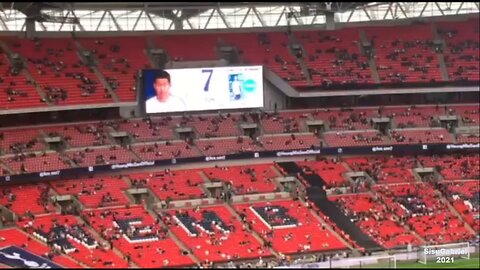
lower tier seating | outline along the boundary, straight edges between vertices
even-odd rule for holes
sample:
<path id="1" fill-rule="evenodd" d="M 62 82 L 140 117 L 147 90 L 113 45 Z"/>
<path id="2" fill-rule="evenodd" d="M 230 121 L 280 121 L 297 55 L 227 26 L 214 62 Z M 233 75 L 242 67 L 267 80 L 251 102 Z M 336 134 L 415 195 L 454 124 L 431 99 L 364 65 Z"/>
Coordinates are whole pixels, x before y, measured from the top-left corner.
<path id="1" fill-rule="evenodd" d="M 180 267 L 194 264 L 192 260 L 189 256 L 184 254 L 187 250 L 182 250 L 152 216 L 140 206 L 126 208 L 118 208 L 99 210 L 88 210 L 84 211 L 83 216 L 94 229 L 105 239 L 110 242 L 125 255 L 127 261 L 131 261 L 140 267 L 145 268 L 168 267 Z"/>
<path id="2" fill-rule="evenodd" d="M 247 219 L 253 229 L 262 237 L 271 243 L 273 249 L 286 255 L 296 253 L 319 251 L 335 251 L 342 250 L 346 248 L 345 244 L 336 237 L 331 231 L 324 227 L 302 203 L 298 201 L 285 201 L 275 201 L 258 203 L 233 205 L 239 214 Z"/>

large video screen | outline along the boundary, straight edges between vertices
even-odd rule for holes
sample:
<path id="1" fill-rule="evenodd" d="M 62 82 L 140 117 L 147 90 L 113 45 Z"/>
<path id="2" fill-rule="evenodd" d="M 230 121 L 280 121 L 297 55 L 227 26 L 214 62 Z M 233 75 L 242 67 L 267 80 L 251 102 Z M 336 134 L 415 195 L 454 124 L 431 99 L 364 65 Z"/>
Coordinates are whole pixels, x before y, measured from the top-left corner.
<path id="1" fill-rule="evenodd" d="M 248 108 L 258 108 L 263 107 L 263 75 L 262 66 L 233 66 L 229 67 L 196 68 L 178 69 L 152 70 L 143 70 L 145 101 L 145 110 L 147 114 L 156 113 L 231 109 Z"/>

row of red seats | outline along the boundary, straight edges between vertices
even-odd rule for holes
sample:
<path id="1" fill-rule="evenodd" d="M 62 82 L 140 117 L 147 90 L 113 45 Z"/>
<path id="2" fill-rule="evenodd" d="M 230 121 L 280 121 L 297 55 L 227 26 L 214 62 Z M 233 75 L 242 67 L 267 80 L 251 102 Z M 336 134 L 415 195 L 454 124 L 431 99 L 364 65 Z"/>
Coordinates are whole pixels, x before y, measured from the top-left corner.
<path id="1" fill-rule="evenodd" d="M 51 255 L 55 254 L 47 245 L 41 242 L 37 241 L 33 239 L 29 235 L 17 228 L 5 228 L 0 230 L 0 242 L 2 246 L 6 247 L 12 245 L 25 249 L 29 251 L 38 256 L 42 256 L 46 257 L 49 253 Z M 61 254 L 62 255 L 54 255 L 51 260 L 55 263 L 67 268 L 83 268 L 80 264 L 69 257 Z"/>
<path id="2" fill-rule="evenodd" d="M 207 178 L 212 182 L 221 181 L 228 185 L 230 190 L 237 194 L 260 193 L 266 193 L 278 191 L 278 187 L 274 179 L 281 176 L 272 165 L 267 163 L 257 165 L 218 167 L 193 170 L 170 170 L 142 173 L 135 173 L 117 177 L 103 177 L 56 181 L 51 182 L 49 186 L 39 185 L 29 185 L 3 189 L 1 198 L 4 205 L 9 204 L 9 208 L 20 215 L 24 214 L 28 210 L 25 205 L 15 203 L 25 196 L 33 199 L 38 203 L 30 210 L 34 213 L 44 213 L 55 210 L 48 199 L 47 194 L 50 186 L 59 194 L 76 196 L 86 207 L 90 208 L 102 206 L 125 205 L 129 202 L 124 192 L 131 187 L 148 187 L 162 200 L 201 198 L 207 196 L 202 185 Z M 421 156 L 417 158 L 409 157 L 380 157 L 374 156 L 366 158 L 355 157 L 339 160 L 298 161 L 298 165 L 305 169 L 305 173 L 313 173 L 319 175 L 326 183 L 326 188 L 345 186 L 351 186 L 344 174 L 350 171 L 358 172 L 363 171 L 370 175 L 377 184 L 402 183 L 412 183 L 416 181 L 413 174 L 413 168 L 430 167 L 436 168 L 443 178 L 447 180 L 472 179 L 479 178 L 480 162 L 477 155 L 466 155 L 458 157 L 452 156 L 431 157 Z"/>
<path id="3" fill-rule="evenodd" d="M 428 242 L 434 244 L 468 240 L 472 235 L 462 224 L 461 220 L 454 216 L 434 192 L 433 188 L 427 183 L 374 185 L 375 195 L 348 195 L 330 199 L 340 201 L 347 214 L 357 218 L 357 224 L 387 249 L 410 243 L 417 245 L 421 243 L 409 232 L 413 230 Z M 127 175 L 125 179 L 119 178 L 85 179 L 50 183 L 58 193 L 76 195 L 85 206 L 94 208 L 103 203 L 103 195 L 110 193 L 114 206 L 127 205 L 128 201 L 122 192 L 130 186 L 141 187 L 140 183 L 150 188 L 163 200 L 167 199 L 199 198 L 205 195 L 199 185 L 203 182 L 200 171 L 204 171 L 211 180 L 218 178 L 229 183 L 232 178 L 232 186 L 236 187 L 251 182 L 255 188 L 262 189 L 263 183 L 272 183 L 267 180 L 277 175 L 270 164 L 212 169 L 200 169 L 188 171 L 168 171 Z M 118 208 L 95 210 L 85 210 L 82 215 L 104 239 L 110 241 L 124 254 L 141 267 L 164 265 L 189 265 L 191 261 L 162 229 L 149 213 L 141 207 Z M 305 206 L 298 201 L 276 201 L 234 205 L 236 211 L 264 240 L 271 241 L 273 249 L 286 254 L 310 251 L 331 251 L 345 248 L 344 244 L 312 216 Z M 206 210 L 215 212 L 228 226 L 233 225 L 235 234 L 226 235 L 216 228 L 213 237 L 202 234 L 197 240 L 191 240 L 186 231 L 173 216 L 176 212 L 170 210 L 158 211 L 172 231 L 200 260 L 223 261 L 238 258 L 268 256 L 268 251 L 252 240 L 249 234 L 245 234 L 238 229 L 242 226 L 225 207 L 203 207 L 199 210 L 188 210 L 189 214 L 199 221 L 201 211 Z M 415 167 L 415 162 L 408 158 L 389 158 L 371 158 L 373 159 L 348 158 L 344 161 L 354 170 L 367 170 L 409 168 Z M 298 162 L 302 167 L 308 167 L 328 181 L 337 182 L 346 170 L 343 164 L 326 161 L 311 162 Z M 73 217 L 49 215 L 41 218 L 36 218 L 31 224 L 29 220 L 20 221 L 19 226 L 32 225 L 48 231 L 53 219 L 62 224 L 75 225 L 77 220 Z M 96 250 L 100 253 L 91 257 L 82 252 L 89 252 L 71 240 L 79 252 L 69 255 L 77 260 L 92 266 L 104 262 L 93 258 L 105 255 L 104 251 Z M 118 229 L 124 221 L 150 236 L 145 239 L 137 241 L 124 236 Z M 30 199 L 39 198 L 46 187 L 41 185 L 2 192 L 9 199 L 11 194 L 25 193 Z M 453 186 L 446 189 L 452 193 L 444 193 L 447 198 L 455 200 L 454 194 L 462 194 L 470 199 L 477 191 L 473 183 L 468 186 Z M 239 243 L 239 249 L 220 249 L 216 243 L 228 241 Z M 461 207 L 457 202 L 453 201 L 453 205 L 462 213 L 467 221 L 476 212 Z M 20 208 L 19 201 L 13 200 L 11 210 L 22 215 L 28 209 Z M 41 206 L 30 211 L 36 214 L 54 211 L 45 209 Z M 430 160 L 440 165 L 445 160 L 422 157 L 418 161 Z M 261 209 L 273 216 L 270 220 L 262 216 Z M 258 181 L 253 181 L 245 173 L 257 175 Z M 277 213 L 285 211 L 277 207 L 283 207 L 289 211 L 277 217 Z M 472 158 L 478 160 L 478 156 L 462 157 L 462 159 Z M 273 192 L 270 187 L 259 192 Z M 410 226 L 409 231 L 401 227 L 405 225 Z M 188 188 L 181 191 L 180 186 L 187 186 Z M 110 261 L 115 259 L 107 255 Z M 155 232 L 153 237 L 149 232 Z M 250 166 L 251 172 L 246 171 Z M 120 233 L 120 237 L 114 236 Z"/>
<path id="4" fill-rule="evenodd" d="M 331 197 L 330 200 L 338 203 L 342 208 L 347 216 L 351 217 L 362 230 L 385 248 L 389 249 L 397 247 L 406 246 L 409 244 L 416 246 L 424 243 L 408 230 L 398 223 L 394 214 L 389 212 L 389 206 L 382 203 L 377 200 L 370 194 L 356 194 L 354 195 L 346 195 Z"/>
<path id="5" fill-rule="evenodd" d="M 140 206 L 135 206 L 127 208 L 121 208 L 90 210 L 84 211 L 82 215 L 89 223 L 91 227 L 105 239 L 110 242 L 127 257 L 138 266 L 143 268 L 166 267 L 180 267 L 194 264 L 192 260 L 189 256 L 183 255 L 181 249 L 170 236 L 165 235 L 160 226 L 154 217 Z M 143 231 L 152 236 L 135 241 L 131 233 L 124 231 L 125 228 L 120 227 L 120 222 L 127 222 L 127 227 L 135 227 L 141 237 Z"/>
<path id="6" fill-rule="evenodd" d="M 43 126 L 38 128 L 0 131 L 0 148 L 5 152 L 12 152 L 12 147 L 18 144 L 17 148 L 26 149 L 30 151 L 37 151 L 45 149 L 41 142 L 41 133 L 39 129 L 44 132 L 46 136 L 59 136 L 65 139 L 71 147 L 82 147 L 112 144 L 112 141 L 108 133 L 114 131 L 124 131 L 130 134 L 137 141 L 141 142 L 145 141 L 168 140 L 175 138 L 174 129 L 179 125 L 193 128 L 202 138 L 214 132 L 213 137 L 240 136 L 241 132 L 236 123 L 254 123 L 252 117 L 239 114 L 230 114 L 225 116 L 175 117 L 168 118 L 164 117 L 147 119 L 117 120 L 110 125 L 104 122 L 96 122 L 73 124 L 68 124 L 61 126 Z M 348 110 L 335 109 L 288 111 L 273 114 L 265 113 L 260 115 L 260 125 L 264 133 L 292 133 L 308 131 L 305 120 L 321 120 L 332 130 L 366 130 L 374 128 L 370 118 L 379 117 L 390 117 L 397 128 L 430 127 L 433 118 L 443 115 L 457 115 L 464 120 L 460 122 L 464 125 L 477 125 L 480 110 L 477 104 L 471 105 L 423 106 L 367 108 L 355 108 Z M 216 132 L 211 131 L 212 126 L 219 126 Z"/>
<path id="7" fill-rule="evenodd" d="M 221 44 L 234 45 L 240 49 L 242 58 L 246 63 L 265 65 L 296 87 L 310 86 L 296 56 L 289 50 L 290 42 L 289 37 L 284 32 L 270 32 L 268 33 L 239 33 L 191 35 L 146 36 L 77 38 L 74 42 L 71 38 L 46 38 L 30 40 L 13 37 L 3 38 L 11 49 L 27 59 L 27 69 L 39 85 L 56 104 L 65 105 L 114 102 L 112 98 L 90 69 L 85 66 L 77 55 L 75 41 L 94 54 L 98 62 L 98 68 L 116 93 L 121 101 L 134 101 L 137 95 L 136 82 L 137 70 L 151 67 L 145 51 L 147 47 L 147 38 L 151 38 L 154 45 L 167 50 L 173 60 L 184 60 L 189 61 L 217 59 L 216 48 Z M 436 54 L 433 43 L 432 24 L 410 26 L 381 26 L 362 28 L 349 28 L 326 32 L 312 31 L 294 31 L 294 38 L 303 45 L 305 62 L 312 75 L 313 85 L 338 84 L 374 84 L 367 59 L 359 48 L 360 30 L 364 30 L 374 49 L 373 54 L 382 83 L 422 82 L 443 81 Z M 479 41 L 478 36 L 478 17 L 465 21 L 436 23 L 442 38 L 446 39 L 447 49 L 444 53 L 450 80 L 478 80 Z M 21 98 L 11 94 L 7 95 L 7 101 L 2 101 L 1 108 L 8 109 L 45 106 L 31 83 L 14 79 L 8 70 L 8 61 L 3 54 L 1 73 L 4 84 L 13 81 L 17 84 L 13 88 L 28 95 Z M 199 50 L 190 50 L 186 44 L 203 44 Z"/>
<path id="8" fill-rule="evenodd" d="M 465 181 L 455 181 L 443 182 L 442 184 L 446 189 L 443 191 L 445 195 L 467 223 L 476 231 L 480 230 L 480 225 L 476 217 L 479 215 L 478 200 L 479 189 L 478 180 L 469 180 Z"/>
<path id="9" fill-rule="evenodd" d="M 376 183 L 392 183 L 411 182 L 415 181 L 414 177 L 411 170 L 416 167 L 415 159 L 408 157 L 387 158 L 383 156 L 381 157 L 357 158 L 348 158 L 344 160 L 353 171 L 363 171 L 370 175 Z"/>
<path id="10" fill-rule="evenodd" d="M 77 50 L 73 40 L 64 38 L 47 38 L 30 40 L 26 39 L 12 38 L 8 38 L 7 42 L 12 50 L 26 59 L 28 64 L 27 69 L 35 80 L 47 95 L 51 97 L 55 94 L 58 97 L 54 98 L 55 104 L 66 105 L 92 104 L 113 102 L 113 100 L 107 95 L 93 72 L 83 64 L 77 54 Z"/>
<path id="11" fill-rule="evenodd" d="M 107 249 L 101 246 L 102 241 L 89 232 L 86 226 L 82 226 L 83 222 L 80 223 L 75 216 L 67 215 L 52 214 L 47 216 L 37 217 L 32 220 L 24 220 L 17 223 L 17 226 L 24 229 L 33 237 L 40 238 L 41 242 L 51 241 L 55 238 L 51 235 L 56 232 L 59 236 L 61 233 L 55 231 L 58 226 L 65 226 L 67 228 L 67 234 L 64 238 L 75 250 L 71 252 L 67 252 L 68 255 L 76 260 L 85 264 L 90 267 L 107 268 L 111 268 L 128 267 L 128 263 L 123 259 L 109 247 Z M 95 245 L 87 246 L 87 242 L 84 241 L 87 237 L 95 240 Z M 80 226 L 83 231 L 77 234 L 74 233 L 75 229 L 74 226 Z M 48 238 L 42 239 L 36 233 L 41 232 L 48 236 Z"/>
<path id="12" fill-rule="evenodd" d="M 479 71 L 480 51 L 478 19 L 470 19 L 470 20 L 459 22 L 438 22 L 438 30 L 440 34 L 445 41 L 448 49 L 444 52 L 448 75 L 450 80 L 465 80 L 478 81 L 480 78 Z"/>
<path id="13" fill-rule="evenodd" d="M 452 213 L 430 185 L 425 183 L 418 184 L 409 184 L 391 185 L 375 186 L 374 188 L 382 198 L 388 198 L 383 201 L 396 209 L 396 215 L 405 220 L 408 225 L 430 244 L 458 242 L 464 242 L 471 238 L 473 234 L 467 230 L 462 221 Z M 405 200 L 401 201 L 397 198 L 402 198 Z"/>
<path id="14" fill-rule="evenodd" d="M 476 155 L 468 155 L 464 156 L 444 156 L 429 158 L 431 157 L 420 157 L 419 159 L 423 167 L 436 167 L 437 169 L 444 179 L 449 180 L 469 179 L 474 178 L 478 178 L 480 175 L 480 161 Z"/>

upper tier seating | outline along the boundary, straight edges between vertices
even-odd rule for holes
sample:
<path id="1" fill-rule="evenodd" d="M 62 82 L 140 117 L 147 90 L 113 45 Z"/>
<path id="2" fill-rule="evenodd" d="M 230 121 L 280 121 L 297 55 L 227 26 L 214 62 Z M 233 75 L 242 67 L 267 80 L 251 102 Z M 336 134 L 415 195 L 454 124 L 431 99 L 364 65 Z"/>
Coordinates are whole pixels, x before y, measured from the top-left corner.
<path id="1" fill-rule="evenodd" d="M 287 81 L 293 86 L 307 86 L 306 76 L 303 72 L 295 56 L 290 52 L 289 45 L 289 40 L 285 32 L 271 32 L 269 33 L 235 33 L 222 34 L 221 37 L 225 42 L 227 44 L 234 45 L 241 50 L 241 56 L 245 63 L 252 64 L 265 65 L 282 78 Z"/>
<path id="2" fill-rule="evenodd" d="M 365 29 L 366 34 L 368 38 L 372 43 L 375 49 L 375 56 L 377 68 L 381 83 L 421 82 L 425 83 L 434 81 L 438 82 L 442 81 L 442 78 L 437 57 L 434 51 L 432 27 L 429 23 L 422 25 L 415 25 L 414 32 L 411 25 L 390 27 L 389 26 L 375 27 L 369 27 Z"/>
<path id="3" fill-rule="evenodd" d="M 217 45 L 220 38 L 218 33 L 210 34 L 166 35 L 157 35 L 152 37 L 153 41 L 157 48 L 160 48 L 166 51 L 170 57 L 170 61 L 194 61 L 213 60 L 217 59 Z M 190 49 L 192 44 L 195 44 L 195 50 Z"/>
<path id="4" fill-rule="evenodd" d="M 0 110 L 4 110 L 22 108 L 41 107 L 47 105 L 41 101 L 40 96 L 31 82 L 30 82 L 22 75 L 12 68 L 7 55 L 0 51 Z"/>
<path id="5" fill-rule="evenodd" d="M 77 54 L 77 50 L 73 40 L 65 38 L 46 38 L 30 40 L 26 39 L 11 38 L 9 41 L 10 48 L 14 51 L 25 57 L 28 63 L 27 69 L 42 88 L 54 103 L 62 105 L 76 105 L 80 104 L 113 102 L 112 98 L 99 86 L 98 79 L 92 71 L 81 62 L 81 60 Z"/>
<path id="6" fill-rule="evenodd" d="M 188 61 L 213 60 L 218 58 L 217 51 L 220 45 L 230 45 L 238 48 L 241 61 L 246 64 L 264 65 L 300 90 L 308 88 L 327 88 L 350 85 L 361 87 L 371 87 L 374 83 L 367 57 L 360 50 L 360 33 L 364 31 L 368 40 L 372 42 L 372 50 L 368 54 L 374 57 L 379 75 L 381 84 L 394 84 L 443 82 L 437 55 L 444 54 L 449 82 L 479 82 L 479 65 L 480 49 L 478 18 L 472 18 L 465 21 L 451 21 L 420 24 L 345 28 L 331 31 L 301 30 L 293 32 L 294 42 L 303 46 L 303 60 L 308 71 L 303 70 L 299 60 L 289 47 L 292 41 L 284 30 L 271 32 L 253 33 L 226 33 L 179 35 L 78 37 L 74 40 L 70 37 L 25 39 L 14 36 L 1 37 L 11 51 L 18 54 L 26 60 L 28 71 L 41 89 L 55 105 L 73 105 L 110 103 L 114 101 L 96 74 L 82 62 L 78 55 L 80 47 L 91 52 L 96 60 L 98 70 L 122 102 L 134 102 L 137 96 L 136 79 L 138 70 L 152 67 L 146 51 L 148 47 L 164 48 L 172 61 Z M 0 85 L 8 92 L 0 93 L 0 109 L 30 108 L 47 106 L 35 89 L 34 82 L 27 82 L 26 75 L 13 75 L 6 54 L 2 53 L 0 57 Z M 437 27 L 438 37 L 446 42 L 446 50 L 435 48 L 434 42 L 433 23 Z M 190 44 L 196 44 L 196 49 L 191 51 Z M 313 78 L 311 84 L 307 77 Z"/>
<path id="7" fill-rule="evenodd" d="M 318 85 L 328 89 L 332 85 L 339 86 L 349 84 L 374 84 L 368 62 L 368 58 L 361 53 L 359 42 L 359 32 L 357 28 L 348 28 L 334 31 L 302 31 L 294 32 L 295 39 L 301 42 L 306 51 L 304 56 L 306 65 L 311 70 L 313 85 Z"/>
<path id="8" fill-rule="evenodd" d="M 446 41 L 447 49 L 444 53 L 447 70 L 450 80 L 455 81 L 459 80 L 463 81 L 467 80 L 472 81 L 480 81 L 480 69 L 479 65 L 480 59 L 480 50 L 478 18 L 460 22 L 442 22 L 436 23 L 440 36 Z"/>
<path id="9" fill-rule="evenodd" d="M 120 102 L 131 102 L 135 101 L 137 97 L 136 86 L 137 71 L 146 68 L 150 68 L 149 62 L 144 50 L 147 48 L 145 37 L 97 37 L 95 38 L 82 38 L 78 41 L 83 45 L 85 49 L 94 53 L 99 62 L 98 67 L 103 74 L 105 78 L 119 98 Z"/>

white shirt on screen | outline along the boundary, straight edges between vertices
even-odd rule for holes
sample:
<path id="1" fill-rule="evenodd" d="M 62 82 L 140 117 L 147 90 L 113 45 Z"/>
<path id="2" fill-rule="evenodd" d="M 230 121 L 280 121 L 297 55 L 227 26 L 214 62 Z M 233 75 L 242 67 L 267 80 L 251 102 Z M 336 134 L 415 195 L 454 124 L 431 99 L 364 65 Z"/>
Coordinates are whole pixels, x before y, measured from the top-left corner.
<path id="1" fill-rule="evenodd" d="M 151 98 L 146 101 L 146 112 L 149 113 L 157 113 L 166 112 L 179 111 L 183 111 L 186 109 L 186 105 L 184 101 L 180 98 L 171 94 L 170 93 L 169 97 L 166 102 L 160 102 L 157 98 L 156 96 L 155 96 Z"/>
<path id="2" fill-rule="evenodd" d="M 239 81 L 233 81 L 232 84 L 232 91 L 235 96 L 236 96 L 241 94 L 241 85 Z"/>

